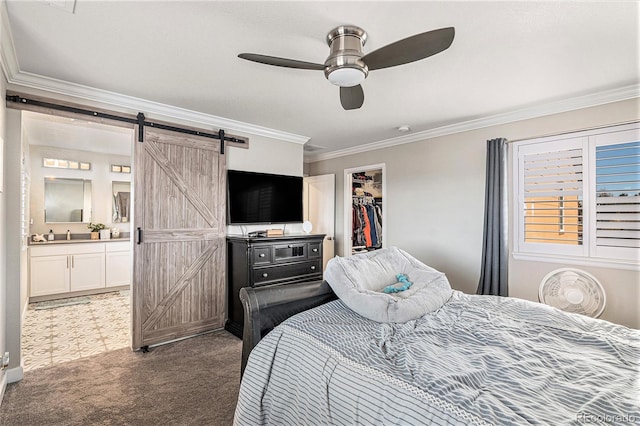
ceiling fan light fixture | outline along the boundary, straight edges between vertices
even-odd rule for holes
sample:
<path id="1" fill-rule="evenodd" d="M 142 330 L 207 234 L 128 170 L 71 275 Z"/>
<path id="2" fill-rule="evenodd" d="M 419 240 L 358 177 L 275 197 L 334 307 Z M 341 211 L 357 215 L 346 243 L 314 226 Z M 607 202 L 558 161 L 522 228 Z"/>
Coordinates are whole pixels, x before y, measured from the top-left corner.
<path id="1" fill-rule="evenodd" d="M 252 53 L 241 53 L 237 56 L 242 59 L 274 66 L 289 68 L 324 71 L 325 76 L 331 83 L 340 87 L 340 101 L 344 110 L 351 110 L 360 108 L 364 102 L 364 92 L 361 84 L 367 77 L 369 71 L 397 66 L 421 60 L 448 49 L 453 41 L 455 34 L 455 27 L 442 28 L 417 34 L 387 45 L 364 55 L 363 48 L 368 38 L 367 34 L 362 28 L 351 25 L 341 25 L 328 32 L 326 40 L 330 50 L 329 55 L 323 64 Z M 401 126 L 398 131 L 410 131 L 408 126 Z"/>
<path id="2" fill-rule="evenodd" d="M 331 71 L 327 76 L 328 80 L 333 84 L 342 87 L 352 87 L 357 85 L 364 81 L 366 75 L 361 69 L 348 67 L 344 67 L 342 68 L 337 68 Z"/>
<path id="3" fill-rule="evenodd" d="M 361 60 L 362 54 L 362 48 L 366 41 L 367 37 L 366 32 L 359 27 L 351 26 L 339 26 L 331 31 L 327 36 L 327 42 L 330 47 L 330 54 L 325 62 L 325 77 L 333 84 L 342 87 L 351 87 L 359 85 L 366 78 L 368 73 L 368 69 L 365 63 Z"/>

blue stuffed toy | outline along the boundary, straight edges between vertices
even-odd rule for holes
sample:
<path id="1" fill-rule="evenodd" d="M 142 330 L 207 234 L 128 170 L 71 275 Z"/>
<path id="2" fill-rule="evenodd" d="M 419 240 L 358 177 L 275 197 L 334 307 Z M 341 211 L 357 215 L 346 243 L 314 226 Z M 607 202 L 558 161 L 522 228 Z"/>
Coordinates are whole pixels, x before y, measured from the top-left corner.
<path id="1" fill-rule="evenodd" d="M 406 290 L 410 288 L 412 284 L 408 279 L 408 276 L 404 274 L 397 274 L 395 278 L 399 281 L 397 283 L 384 287 L 383 292 L 387 294 L 401 292 Z"/>

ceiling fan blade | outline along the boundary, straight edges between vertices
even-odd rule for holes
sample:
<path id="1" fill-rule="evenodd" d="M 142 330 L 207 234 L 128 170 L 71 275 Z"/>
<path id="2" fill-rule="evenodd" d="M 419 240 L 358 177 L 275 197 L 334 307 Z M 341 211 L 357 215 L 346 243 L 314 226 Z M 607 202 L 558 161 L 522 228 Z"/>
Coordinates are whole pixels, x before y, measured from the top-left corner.
<path id="1" fill-rule="evenodd" d="M 323 64 L 319 64 L 289 59 L 258 54 L 248 53 L 241 53 L 237 57 L 248 60 L 269 65 L 301 69 L 320 70 L 324 70 L 325 66 Z"/>
<path id="2" fill-rule="evenodd" d="M 408 63 L 420 60 L 436 54 L 449 48 L 453 41 L 456 30 L 452 27 L 448 27 L 419 34 L 406 38 L 383 47 L 363 56 L 361 59 L 368 67 L 369 71 L 391 67 Z"/>
<path id="3" fill-rule="evenodd" d="M 364 93 L 361 85 L 357 85 L 352 87 L 340 87 L 340 100 L 343 107 L 346 110 L 358 109 L 363 105 L 364 99 Z"/>

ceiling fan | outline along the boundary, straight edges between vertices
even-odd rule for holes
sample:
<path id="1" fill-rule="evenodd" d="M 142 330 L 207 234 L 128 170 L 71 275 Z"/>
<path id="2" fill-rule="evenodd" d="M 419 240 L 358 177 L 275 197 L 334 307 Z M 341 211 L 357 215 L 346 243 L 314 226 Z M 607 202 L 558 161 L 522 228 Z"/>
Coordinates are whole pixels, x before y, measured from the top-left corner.
<path id="1" fill-rule="evenodd" d="M 364 93 L 360 84 L 367 76 L 369 71 L 396 66 L 420 60 L 448 49 L 454 40 L 455 30 L 452 26 L 417 34 L 393 43 L 367 54 L 363 55 L 362 49 L 367 39 L 367 33 L 359 27 L 346 25 L 337 27 L 328 33 L 327 40 L 330 49 L 330 53 L 324 64 L 315 63 L 251 53 L 242 53 L 237 56 L 244 59 L 265 64 L 298 69 L 323 70 L 327 79 L 335 85 L 340 86 L 340 99 L 344 110 L 359 109 L 364 101 Z"/>

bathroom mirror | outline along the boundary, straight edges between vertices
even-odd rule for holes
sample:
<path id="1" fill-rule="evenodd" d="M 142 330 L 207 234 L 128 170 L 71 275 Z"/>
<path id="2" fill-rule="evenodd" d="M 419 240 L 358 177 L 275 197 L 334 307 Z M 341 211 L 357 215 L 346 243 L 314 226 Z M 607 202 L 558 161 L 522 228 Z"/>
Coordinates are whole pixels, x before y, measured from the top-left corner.
<path id="1" fill-rule="evenodd" d="M 124 182 L 112 181 L 112 223 L 122 223 L 129 222 L 130 218 L 130 189 L 131 185 L 130 182 Z"/>
<path id="2" fill-rule="evenodd" d="M 45 223 L 91 223 L 92 187 L 90 180 L 64 178 L 44 177 L 45 211 Z"/>

